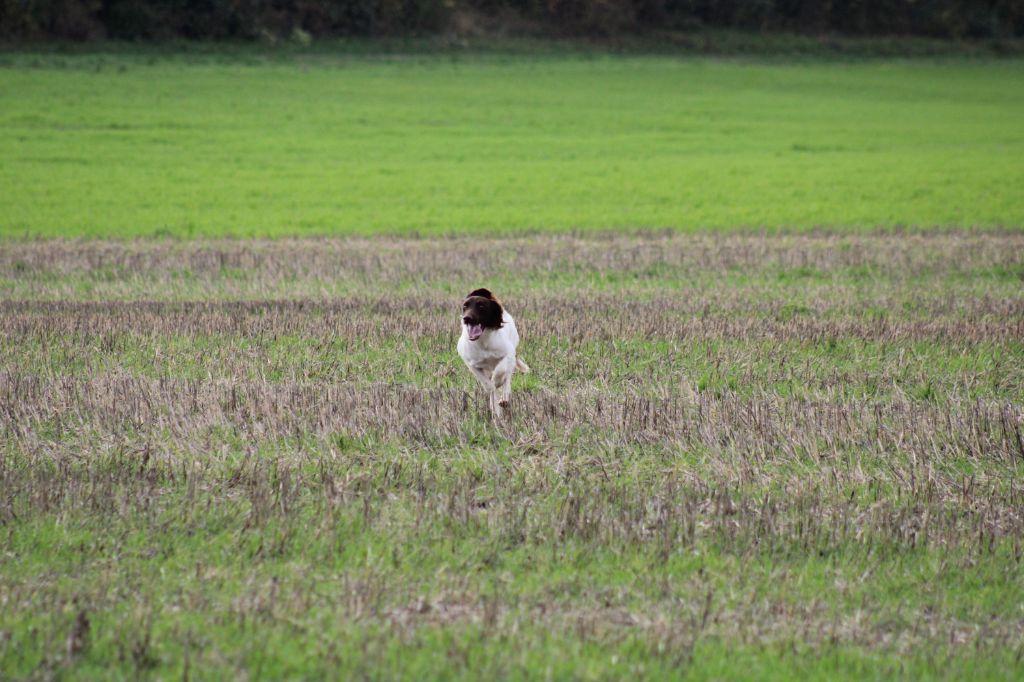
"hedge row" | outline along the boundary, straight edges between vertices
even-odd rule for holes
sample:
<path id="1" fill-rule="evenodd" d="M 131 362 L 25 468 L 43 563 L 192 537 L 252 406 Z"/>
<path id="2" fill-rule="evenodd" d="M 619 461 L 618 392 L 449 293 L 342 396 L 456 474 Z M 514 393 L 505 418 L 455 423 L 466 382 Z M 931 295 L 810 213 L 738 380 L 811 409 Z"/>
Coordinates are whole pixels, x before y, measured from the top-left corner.
<path id="1" fill-rule="evenodd" d="M 507 28 L 534 33 L 604 37 L 664 30 L 694 30 L 706 27 L 805 33 L 833 33 L 851 35 L 911 35 L 955 39 L 1024 37 L 1024 0 L 289 0 L 0 0 L 0 37 L 31 39 L 250 39 L 285 36 L 404 35 L 490 28 Z"/>

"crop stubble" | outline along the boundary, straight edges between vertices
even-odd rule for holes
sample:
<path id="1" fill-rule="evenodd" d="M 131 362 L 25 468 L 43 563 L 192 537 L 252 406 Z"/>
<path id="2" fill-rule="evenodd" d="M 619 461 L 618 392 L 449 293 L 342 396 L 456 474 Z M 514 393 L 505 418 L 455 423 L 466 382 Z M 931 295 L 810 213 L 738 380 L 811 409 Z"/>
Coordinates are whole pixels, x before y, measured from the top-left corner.
<path id="1" fill-rule="evenodd" d="M 311 593 L 275 604 L 274 612 L 313 632 L 322 606 L 351 622 L 383 623 L 404 633 L 470 622 L 507 635 L 530 623 L 614 647 L 633 635 L 674 664 L 686 663 L 699 638 L 764 646 L 776 641 L 849 646 L 886 653 L 989 651 L 1020 658 L 1024 629 L 1012 605 L 909 601 L 906 610 L 873 593 L 908 555 L 945 557 L 929 579 L 939 583 L 957 570 L 999 577 L 1010 595 L 1021 583 L 1024 434 L 1024 237 L 1014 233 L 948 231 L 941 233 L 585 237 L 525 237 L 520 239 L 47 242 L 8 243 L 0 247 L 2 353 L 0 369 L 2 522 L 12 528 L 32 518 L 84 519 L 94 514 L 155 519 L 154 507 L 196 522 L 213 503 L 238 512 L 224 523 L 284 556 L 301 557 L 295 524 L 338 535 L 354 515 L 363 531 L 433 551 L 447 542 L 552 553 L 563 544 L 655 561 L 704 553 L 738 561 L 802 562 L 835 556 L 835 585 L 860 581 L 851 593 L 786 597 L 765 593 L 765 581 L 729 586 L 744 569 L 732 564 L 716 579 L 678 578 L 676 585 L 652 567 L 652 584 L 610 597 L 595 584 L 574 598 L 509 589 L 505 597 L 486 595 L 474 578 L 377 577 L 366 568 L 338 567 L 329 599 Z M 494 425 L 454 353 L 458 297 L 476 285 L 490 285 L 517 315 L 533 376 L 517 379 L 511 420 Z M 74 596 L 82 610 L 117 610 L 118 600 L 38 585 L 25 576 L 8 579 L 7 653 L 27 636 L 16 628 L 17 614 Z M 266 582 L 234 595 L 242 618 L 258 613 Z M 75 630 L 70 616 L 55 616 L 44 628 Z M 502 560 L 493 554 L 475 569 L 488 576 Z M 309 549 L 329 564 L 329 548 Z M 155 658 L 171 665 L 170 648 Z"/>

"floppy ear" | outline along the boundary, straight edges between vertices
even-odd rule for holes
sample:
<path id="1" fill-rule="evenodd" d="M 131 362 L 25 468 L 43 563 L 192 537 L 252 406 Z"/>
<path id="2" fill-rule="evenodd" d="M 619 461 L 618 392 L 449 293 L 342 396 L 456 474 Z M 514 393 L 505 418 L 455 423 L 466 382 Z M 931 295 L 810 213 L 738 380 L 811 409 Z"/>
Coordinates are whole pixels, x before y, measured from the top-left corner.
<path id="1" fill-rule="evenodd" d="M 483 326 L 493 328 L 501 328 L 503 325 L 503 309 L 501 305 L 497 300 L 492 298 L 487 305 L 488 313 L 488 318 Z"/>

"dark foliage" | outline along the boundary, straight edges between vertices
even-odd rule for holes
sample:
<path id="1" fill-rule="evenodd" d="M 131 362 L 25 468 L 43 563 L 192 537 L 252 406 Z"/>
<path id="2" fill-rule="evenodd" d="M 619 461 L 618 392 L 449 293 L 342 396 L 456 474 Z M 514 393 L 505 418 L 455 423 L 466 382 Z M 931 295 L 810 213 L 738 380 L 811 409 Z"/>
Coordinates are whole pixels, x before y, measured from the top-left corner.
<path id="1" fill-rule="evenodd" d="M 223 0 L 0 0 L 0 37 L 85 40 L 103 38 L 136 40 L 170 38 L 211 39 L 274 39 L 287 36 L 412 35 L 472 29 L 528 29 L 533 32 L 602 37 L 667 30 L 694 30 L 706 27 L 819 34 L 834 33 L 853 35 L 912 35 L 951 39 L 1010 38 L 1024 36 L 1024 0 Z"/>

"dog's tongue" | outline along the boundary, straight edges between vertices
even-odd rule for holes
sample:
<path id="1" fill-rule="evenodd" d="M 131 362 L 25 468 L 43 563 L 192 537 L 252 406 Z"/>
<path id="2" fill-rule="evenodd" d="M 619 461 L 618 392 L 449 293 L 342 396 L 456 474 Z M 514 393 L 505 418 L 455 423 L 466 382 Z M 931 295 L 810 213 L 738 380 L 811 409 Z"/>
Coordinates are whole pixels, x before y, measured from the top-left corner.
<path id="1" fill-rule="evenodd" d="M 483 329 L 481 324 L 469 324 L 468 335 L 470 340 L 473 341 L 477 340 L 482 334 Z"/>

